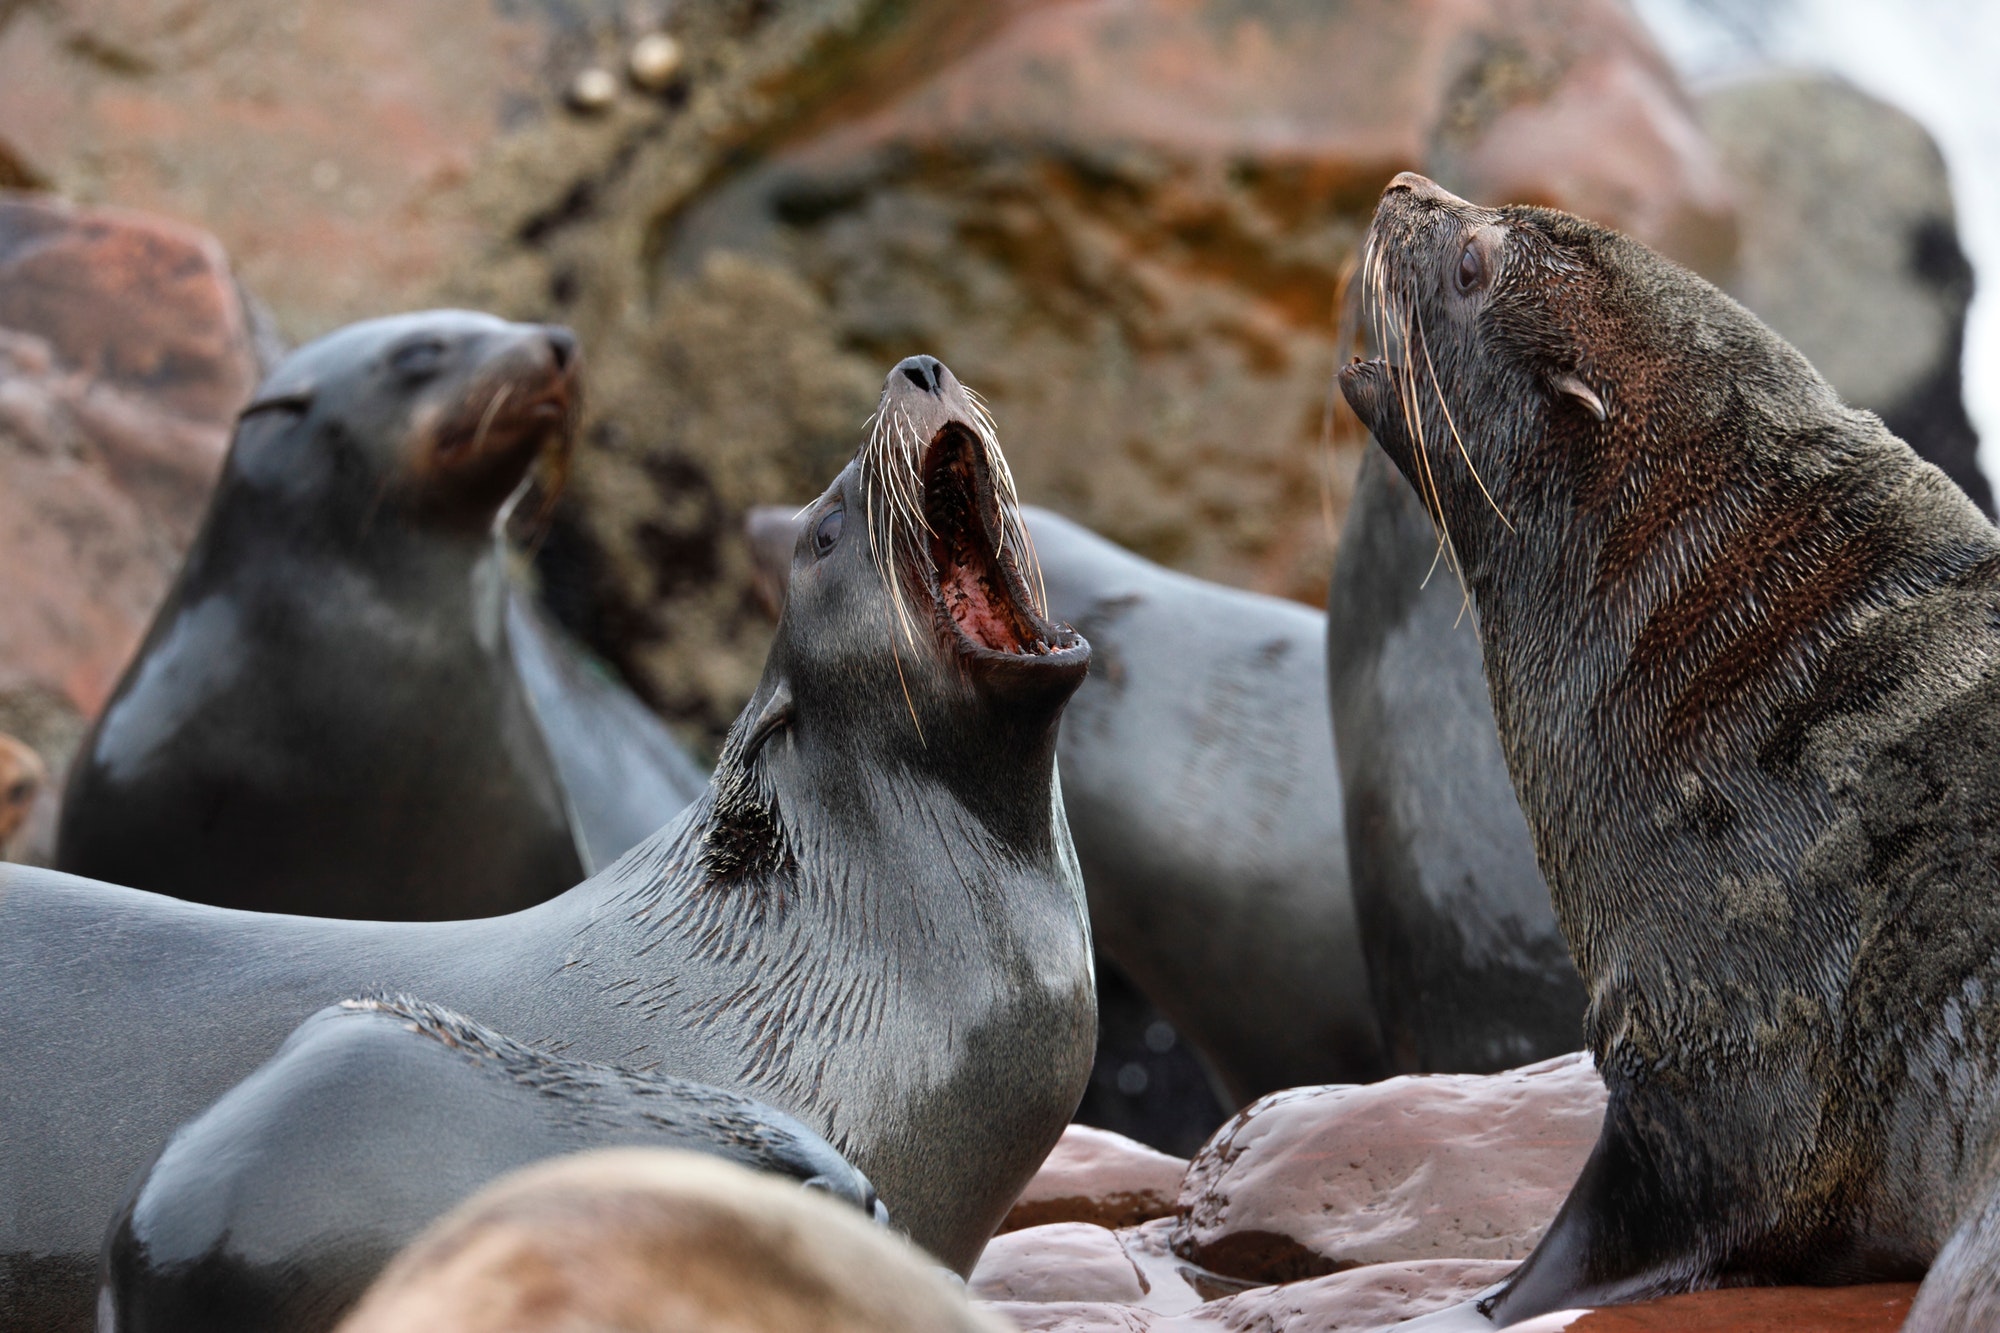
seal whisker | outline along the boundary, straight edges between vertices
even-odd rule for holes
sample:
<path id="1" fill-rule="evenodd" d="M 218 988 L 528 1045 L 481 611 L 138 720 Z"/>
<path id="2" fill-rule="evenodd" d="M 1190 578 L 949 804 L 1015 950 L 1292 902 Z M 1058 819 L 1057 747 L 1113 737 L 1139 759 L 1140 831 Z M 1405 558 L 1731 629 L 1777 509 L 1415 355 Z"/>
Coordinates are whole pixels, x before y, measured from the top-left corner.
<path id="1" fill-rule="evenodd" d="M 1502 523 L 1511 534 L 1516 530 L 1495 500 L 1477 470 L 1476 465 L 1467 450 L 1446 402 L 1428 346 L 1428 337 L 1424 335 L 1420 313 L 1416 316 L 1418 335 L 1422 342 L 1426 369 L 1432 389 L 1454 443 L 1467 464 L 1468 470 L 1478 488 Z"/>

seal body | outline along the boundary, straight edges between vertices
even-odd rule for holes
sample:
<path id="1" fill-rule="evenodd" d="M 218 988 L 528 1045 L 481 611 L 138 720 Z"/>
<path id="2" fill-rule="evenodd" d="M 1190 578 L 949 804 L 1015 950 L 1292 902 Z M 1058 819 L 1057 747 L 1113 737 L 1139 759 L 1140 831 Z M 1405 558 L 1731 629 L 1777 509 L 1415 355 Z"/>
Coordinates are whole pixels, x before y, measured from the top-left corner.
<path id="1" fill-rule="evenodd" d="M 1135 555 L 1061 515 L 1031 506 L 1024 510 L 1053 618 L 1077 627 L 1093 644 L 1093 670 L 1066 714 L 1059 750 L 1064 800 L 1090 899 L 1094 936 L 1101 950 L 1195 1045 L 1236 1102 L 1301 1084 L 1370 1081 L 1384 1070 L 1356 929 L 1325 685 L 1326 618 L 1309 607 L 1184 576 Z M 782 603 L 784 568 L 778 559 L 802 520 L 789 508 L 755 510 L 746 525 L 759 559 L 761 594 L 770 605 Z"/>
<path id="2" fill-rule="evenodd" d="M 1342 533 L 1328 600 L 1328 679 L 1356 918 L 1388 1062 L 1395 1072 L 1496 1072 L 1575 1050 L 1582 1046 L 1583 990 L 1554 914 L 1495 730 L 1474 622 L 1457 581 L 1437 567 L 1437 534 L 1417 495 L 1376 450 L 1365 457 Z"/>
<path id="3" fill-rule="evenodd" d="M 1959 489 L 1866 414 L 1847 409 L 1802 357 L 1710 285 L 1619 235 L 1544 209 L 1478 209 L 1409 174 L 1384 193 L 1362 274 L 1387 357 L 1343 369 L 1342 391 L 1434 513 L 1477 608 L 1494 718 L 1556 910 L 1587 990 L 1586 1036 L 1610 1091 L 1602 1139 L 1535 1253 L 1484 1307 L 1492 1322 L 1700 1286 L 1910 1279 L 1947 1250 L 1910 1315 L 1914 1327 L 1988 1326 L 2000 1315 L 1965 1275 L 2000 1262 L 1991 1225 L 2000 1063 L 2000 536 Z"/>
<path id="4" fill-rule="evenodd" d="M 1088 669 L 1088 644 L 1039 616 L 1014 552 L 1024 550 L 990 428 L 945 369 L 926 357 L 891 373 L 877 434 L 818 502 L 800 541 L 788 599 L 761 682 L 697 804 L 605 872 L 555 899 L 508 916 L 446 923 L 343 921 L 227 911 L 23 867 L 0 868 L 0 973 L 9 997 L 0 1057 L 0 1327 L 83 1328 L 91 1318 L 92 1275 L 104 1227 L 133 1178 L 173 1131 L 262 1064 L 300 1021 L 344 995 L 417 994 L 535 1047 L 734 1090 L 797 1116 L 870 1178 L 896 1222 L 947 1265 L 965 1271 L 1070 1118 L 1088 1073 L 1095 1020 L 1087 910 L 1055 780 L 1055 735 L 1062 708 Z"/>
<path id="5" fill-rule="evenodd" d="M 1002 1333 L 1003 1323 L 976 1308 L 908 1244 L 844 1209 L 721 1160 L 680 1152 L 623 1148 L 593 1152 L 524 1170 L 491 1186 L 431 1229 L 400 1257 L 341 1328 L 344 1333 L 527 1333 L 554 1328 L 586 1328 L 611 1333 L 671 1333 L 696 1329 L 759 1333 Z"/>
<path id="6" fill-rule="evenodd" d="M 743 1096 L 667 1077 L 590 1064 L 525 1046 L 449 1011 L 404 996 L 349 1000 L 309 1017 L 269 1061 L 173 1135 L 113 1223 L 105 1248 L 98 1333 L 210 1329 L 302 1333 L 332 1328 L 394 1255 L 428 1225 L 492 1180 L 536 1161 L 587 1149 L 631 1145 L 700 1151 L 815 1185 L 872 1216 L 878 1204 L 871 1186 L 820 1137 L 793 1118 Z"/>
<path id="7" fill-rule="evenodd" d="M 569 334 L 461 312 L 429 312 L 354 325 L 300 349 L 277 369 L 244 414 L 203 528 L 172 591 L 72 768 L 57 838 L 58 868 L 217 906 L 382 919 L 440 919 L 507 912 L 549 897 L 584 877 L 560 781 L 507 645 L 505 557 L 493 530 L 499 509 L 555 437 L 568 438 L 576 357 Z"/>

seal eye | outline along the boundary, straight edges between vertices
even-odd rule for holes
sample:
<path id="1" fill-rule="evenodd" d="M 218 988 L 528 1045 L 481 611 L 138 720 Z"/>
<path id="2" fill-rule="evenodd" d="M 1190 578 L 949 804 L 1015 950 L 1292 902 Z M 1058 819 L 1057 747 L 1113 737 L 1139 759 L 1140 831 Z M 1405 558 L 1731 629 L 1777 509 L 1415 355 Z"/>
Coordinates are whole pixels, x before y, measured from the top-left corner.
<path id="1" fill-rule="evenodd" d="M 390 367 L 395 374 L 407 380 L 421 380 L 433 377 L 442 371 L 446 350 L 442 341 L 435 338 L 426 338 L 405 344 L 391 354 Z"/>
<path id="2" fill-rule="evenodd" d="M 844 524 L 844 508 L 836 507 L 829 510 L 819 518 L 813 529 L 812 539 L 815 558 L 823 558 L 830 553 L 839 540 Z"/>
<path id="3" fill-rule="evenodd" d="M 1456 283 L 1459 294 L 1468 294 L 1486 282 L 1486 267 L 1477 245 L 1469 241 L 1462 249 L 1458 261 L 1456 273 Z"/>

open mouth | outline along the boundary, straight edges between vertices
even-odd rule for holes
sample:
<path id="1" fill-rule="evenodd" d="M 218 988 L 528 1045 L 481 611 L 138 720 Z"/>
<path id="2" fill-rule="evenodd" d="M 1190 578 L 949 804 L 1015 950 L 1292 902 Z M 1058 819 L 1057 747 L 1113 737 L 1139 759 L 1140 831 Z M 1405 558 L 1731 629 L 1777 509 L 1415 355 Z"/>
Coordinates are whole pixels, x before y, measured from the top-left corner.
<path id="1" fill-rule="evenodd" d="M 1004 541 L 1000 512 L 983 446 L 969 429 L 954 422 L 941 429 L 926 449 L 922 466 L 923 512 L 934 581 L 932 591 L 962 655 L 977 660 L 1011 659 L 1021 663 L 1069 664 L 1087 651 L 1080 636 L 1065 626 L 1052 625 L 1039 611 L 1039 599 L 1026 587 L 1016 555 Z"/>

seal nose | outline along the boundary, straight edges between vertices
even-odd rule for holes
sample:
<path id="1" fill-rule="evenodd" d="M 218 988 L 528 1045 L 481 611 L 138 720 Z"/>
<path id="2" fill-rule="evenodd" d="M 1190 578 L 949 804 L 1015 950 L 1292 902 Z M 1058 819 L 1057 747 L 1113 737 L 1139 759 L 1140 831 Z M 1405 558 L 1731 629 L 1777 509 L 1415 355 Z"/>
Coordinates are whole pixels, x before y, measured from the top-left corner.
<path id="1" fill-rule="evenodd" d="M 544 330 L 556 367 L 560 371 L 567 371 L 575 364 L 578 354 L 578 339 L 572 331 L 563 326 L 546 326 Z"/>
<path id="2" fill-rule="evenodd" d="M 1452 200 L 1457 198 L 1428 178 L 1413 171 L 1404 171 L 1397 174 L 1383 191 L 1385 196 L 1400 192 L 1408 192 L 1420 199 L 1441 201 Z"/>
<path id="3" fill-rule="evenodd" d="M 941 396 L 943 364 L 936 358 L 926 355 L 917 355 L 900 362 L 897 368 L 907 379 L 921 389 L 935 396 Z"/>

